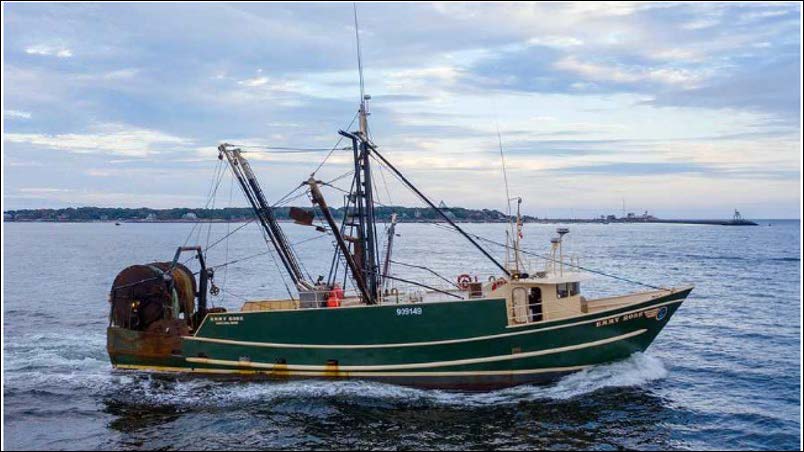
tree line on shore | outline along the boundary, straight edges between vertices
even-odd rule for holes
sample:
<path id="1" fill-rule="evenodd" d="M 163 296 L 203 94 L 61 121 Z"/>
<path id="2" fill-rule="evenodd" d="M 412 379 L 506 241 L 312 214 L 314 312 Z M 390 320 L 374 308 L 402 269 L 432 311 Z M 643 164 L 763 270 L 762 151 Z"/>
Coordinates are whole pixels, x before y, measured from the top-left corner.
<path id="1" fill-rule="evenodd" d="M 176 208 L 162 209 L 140 208 L 80 207 L 76 208 L 48 209 L 25 209 L 4 211 L 4 221 L 49 221 L 74 222 L 97 221 L 236 221 L 251 219 L 253 215 L 251 208 L 242 207 L 234 207 L 210 209 L 196 208 Z M 375 207 L 377 220 L 388 221 L 395 212 L 399 221 L 435 221 L 441 218 L 435 210 L 428 208 L 393 206 Z M 470 209 L 458 207 L 442 208 L 451 218 L 458 221 L 496 222 L 506 220 L 506 215 L 498 210 L 486 209 Z M 275 208 L 276 217 L 281 220 L 289 219 L 290 206 Z M 344 212 L 343 208 L 332 209 L 334 216 L 342 217 Z"/>

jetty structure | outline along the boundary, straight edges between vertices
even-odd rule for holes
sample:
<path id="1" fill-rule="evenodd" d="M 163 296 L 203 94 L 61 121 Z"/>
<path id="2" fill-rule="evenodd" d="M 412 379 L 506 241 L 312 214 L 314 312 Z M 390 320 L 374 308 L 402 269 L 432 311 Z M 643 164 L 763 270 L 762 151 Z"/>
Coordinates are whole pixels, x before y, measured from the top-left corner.
<path id="1" fill-rule="evenodd" d="M 609 223 L 656 223 L 679 224 L 717 225 L 724 226 L 757 226 L 758 224 L 752 221 L 744 219 L 741 215 L 739 211 L 735 209 L 734 213 L 732 218 L 727 220 L 709 219 L 661 219 L 647 213 L 641 215 L 637 215 L 630 213 L 620 218 L 611 215 L 607 216 L 601 216 L 598 222 Z"/>
<path id="2" fill-rule="evenodd" d="M 310 200 L 312 209 L 297 208 L 290 214 L 296 223 L 312 228 L 332 238 L 332 254 L 315 256 L 330 261 L 328 274 L 312 277 L 273 212 L 277 203 L 270 203 L 247 159 L 246 147 L 225 143 L 218 146 L 220 161 L 244 194 L 282 277 L 287 298 L 246 300 L 238 311 L 210 307 L 209 300 L 222 291 L 216 274 L 230 262 L 210 266 L 202 246 L 180 246 L 169 261 L 130 266 L 117 275 L 110 290 L 107 348 L 113 367 L 121 370 L 229 375 L 275 379 L 361 379 L 428 388 L 484 390 L 545 381 L 598 364 L 619 360 L 646 349 L 677 311 L 693 287 L 659 287 L 583 266 L 563 249 L 569 228 L 558 228 L 544 255 L 523 249 L 521 214 L 512 214 L 505 241 L 470 234 L 425 194 L 376 144 L 369 127 L 369 99 L 365 91 L 355 9 L 360 94 L 356 129 L 339 130 L 340 139 L 330 154 L 344 142 L 354 165 L 340 180 L 348 180 L 348 188 L 337 191 L 348 212 L 341 220 L 334 218 L 327 194 L 339 187 L 316 176 L 323 163 L 280 200 L 299 195 Z M 477 252 L 497 272 L 482 275 L 468 263 L 462 273 L 450 279 L 421 264 L 444 282 L 440 286 L 401 275 L 401 265 L 418 265 L 398 262 L 393 251 L 399 240 L 392 220 L 382 232 L 376 216 L 375 166 L 383 169 L 442 218 L 445 226 L 463 239 L 464 246 Z M 641 291 L 592 300 L 582 295 L 581 286 L 594 274 L 647 287 Z M 504 261 L 486 247 L 492 244 L 504 249 Z M 539 256 L 538 264 L 525 258 Z"/>

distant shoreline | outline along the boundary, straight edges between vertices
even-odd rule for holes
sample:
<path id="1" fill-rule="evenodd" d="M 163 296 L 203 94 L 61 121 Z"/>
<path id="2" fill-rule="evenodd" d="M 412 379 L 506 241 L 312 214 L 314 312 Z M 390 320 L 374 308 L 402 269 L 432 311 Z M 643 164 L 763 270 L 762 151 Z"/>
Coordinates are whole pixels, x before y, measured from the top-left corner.
<path id="1" fill-rule="evenodd" d="M 671 224 L 694 225 L 739 226 L 759 226 L 757 222 L 764 223 L 775 221 L 800 221 L 800 219 L 759 219 L 752 221 L 735 222 L 731 220 L 699 219 L 672 219 L 664 220 L 660 219 L 639 221 L 621 220 L 573 219 L 529 219 L 523 223 L 530 224 L 599 224 L 603 225 L 614 224 Z M 247 218 L 234 218 L 232 219 L 193 219 L 137 220 L 66 220 L 38 219 L 3 219 L 4 223 L 47 223 L 72 224 L 85 223 L 126 224 L 206 224 L 246 223 L 254 220 Z M 466 224 L 506 224 L 508 220 L 456 220 L 455 223 Z M 434 219 L 402 219 L 397 223 L 446 224 L 444 220 Z M 289 219 L 277 219 L 281 223 L 295 223 Z"/>
<path id="2" fill-rule="evenodd" d="M 87 206 L 86 207 L 51 209 L 26 209 L 8 210 L 4 212 L 4 222 L 27 223 L 241 223 L 253 220 L 253 209 L 245 207 L 208 208 L 170 208 L 166 209 L 97 207 Z M 541 218 L 524 214 L 521 219 L 524 223 L 535 224 L 684 224 L 738 226 L 757 226 L 756 222 L 742 219 L 737 213 L 734 218 L 724 219 L 660 219 L 646 212 L 638 215 L 630 212 L 620 217 L 611 214 L 597 216 L 590 218 Z M 446 222 L 441 214 L 432 209 L 424 207 L 384 206 L 376 206 L 375 217 L 378 222 L 387 222 L 395 215 L 399 223 L 441 223 Z M 507 223 L 512 220 L 501 211 L 492 209 L 473 209 L 458 207 L 447 207 L 442 201 L 440 209 L 451 221 L 458 223 Z M 273 207 L 273 215 L 279 222 L 293 222 L 291 209 L 302 209 L 312 213 L 313 209 L 287 206 Z M 331 209 L 333 216 L 341 221 L 347 213 L 343 207 Z"/>

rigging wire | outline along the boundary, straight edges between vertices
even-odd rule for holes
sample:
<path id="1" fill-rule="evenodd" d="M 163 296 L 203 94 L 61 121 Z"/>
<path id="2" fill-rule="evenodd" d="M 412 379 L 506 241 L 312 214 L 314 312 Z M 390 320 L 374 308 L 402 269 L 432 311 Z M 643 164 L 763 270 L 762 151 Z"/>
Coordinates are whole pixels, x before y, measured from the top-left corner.
<path id="1" fill-rule="evenodd" d="M 246 226 L 252 223 L 257 219 L 251 218 L 239 226 L 216 241 L 212 244 L 207 247 L 207 249 L 210 249 L 227 239 L 232 235 L 242 229 Z M 228 243 L 227 246 L 228 248 Z"/>
<path id="2" fill-rule="evenodd" d="M 209 190 L 207 200 L 205 204 L 204 209 L 208 207 L 215 193 L 220 182 L 220 176 L 221 166 L 222 162 L 218 161 L 218 163 L 215 168 Z M 183 246 L 186 247 L 195 231 L 198 226 L 200 225 L 201 219 L 197 219 L 193 224 L 192 228 L 185 239 Z"/>
<path id="3" fill-rule="evenodd" d="M 228 238 L 231 234 L 231 222 L 227 221 L 227 232 L 225 236 L 225 261 L 228 261 L 229 257 L 229 242 Z M 230 173 L 229 195 L 228 204 L 228 208 L 231 208 L 233 196 L 234 174 Z M 228 281 L 228 267 L 224 269 L 224 273 L 222 287 L 225 289 Z M 222 302 L 226 302 L 226 293 L 222 301 Z M 206 250 L 209 251 L 209 245 Z"/>
<path id="4" fill-rule="evenodd" d="M 379 173 L 380 173 L 384 188 L 386 192 L 389 204 L 393 206 L 393 200 L 389 189 L 389 185 L 384 174 L 385 171 L 384 166 L 380 165 L 379 168 L 380 169 Z"/>
<path id="5" fill-rule="evenodd" d="M 245 297 L 241 295 L 239 295 L 229 290 L 222 288 L 220 288 L 221 291 L 227 294 L 231 295 L 244 301 L 246 302 L 250 301 Z"/>
<path id="6" fill-rule="evenodd" d="M 455 282 L 449 279 L 429 268 L 429 267 L 418 265 L 401 262 L 391 259 L 390 258 L 390 262 L 399 265 L 406 267 L 415 268 L 427 271 L 456 288 L 460 288 Z"/>
<path id="7" fill-rule="evenodd" d="M 332 155 L 338 147 L 342 141 L 344 137 L 340 136 L 338 140 L 331 150 L 319 164 L 311 174 L 311 176 L 315 176 L 315 174 L 319 171 Z M 356 112 L 353 117 L 348 126 L 343 130 L 350 130 L 358 116 L 359 112 Z"/>
<path id="8" fill-rule="evenodd" d="M 333 151 L 333 149 L 328 147 L 326 148 L 314 148 L 296 147 L 274 146 L 250 145 L 242 145 L 232 144 L 232 146 L 245 149 L 251 149 L 255 151 L 260 151 L 264 153 L 289 154 L 296 154 L 318 152 L 328 152 Z M 347 150 L 351 148 L 341 148 L 336 150 Z M 272 152 L 274 151 L 281 151 L 279 152 Z"/>
<path id="9" fill-rule="evenodd" d="M 206 259 L 212 228 L 214 223 L 210 221 L 208 224 L 206 238 L 205 247 L 203 253 L 205 259 Z M 211 209 L 214 211 L 217 198 L 217 187 L 216 185 L 215 193 L 212 198 Z M 225 171 L 221 171 L 220 177 L 222 181 L 224 172 Z M 217 185 L 220 186 L 220 180 Z M 199 227 L 199 232 L 201 229 Z"/>
<path id="10" fill-rule="evenodd" d="M 377 223 L 376 212 L 373 211 L 375 200 L 380 200 L 379 191 L 377 188 L 376 180 L 373 170 L 370 174 L 371 183 L 373 188 L 372 193 L 373 193 L 372 200 L 372 213 L 374 222 L 367 226 L 373 229 L 373 236 L 375 237 L 374 244 L 374 250 L 375 260 L 374 264 L 379 268 L 381 260 L 380 247 L 380 240 L 376 240 L 379 236 L 377 232 Z M 386 233 L 388 227 L 387 223 L 384 219 L 382 220 Z M 381 273 L 377 267 L 376 272 Z M 381 275 L 383 278 L 385 275 Z"/>
<path id="11" fill-rule="evenodd" d="M 495 259 L 494 259 L 489 251 L 478 243 L 474 242 L 471 237 L 472 235 L 465 232 L 449 219 L 427 199 L 424 195 L 416 190 L 404 180 L 400 174 L 396 171 L 389 168 L 389 172 L 399 181 L 401 185 L 407 189 L 421 200 L 429 204 L 429 208 L 433 209 L 437 212 L 441 213 L 443 218 L 445 218 L 455 231 L 462 234 L 474 246 L 490 260 L 507 275 L 511 274 Z M 375 157 L 375 153 L 371 153 L 370 156 L 381 166 L 386 163 L 381 158 Z"/>
<path id="12" fill-rule="evenodd" d="M 272 253 L 273 251 L 271 249 L 258 253 L 253 254 L 245 257 L 234 259 L 230 261 L 225 261 L 224 263 L 211 266 L 207 267 L 216 270 L 220 268 L 225 268 L 231 265 L 245 261 L 246 261 Z M 328 234 L 324 234 L 317 236 L 313 237 L 296 242 L 292 245 L 298 245 L 315 240 L 328 236 Z M 196 275 L 200 272 L 195 272 L 194 275 Z"/>
<path id="13" fill-rule="evenodd" d="M 563 265 L 590 273 L 641 286 L 651 288 L 657 290 L 670 290 L 667 288 L 653 285 L 643 282 L 608 273 L 598 270 L 576 264 L 564 262 Z M 554 259 L 548 256 L 524 249 L 520 249 L 521 254 L 522 253 L 556 263 L 561 263 L 558 259 Z M 477 239 L 494 245 L 507 248 L 507 245 L 478 235 L 476 234 L 468 233 Z M 454 230 L 438 223 L 430 223 L 435 226 L 450 231 L 454 231 Z"/>
<path id="14" fill-rule="evenodd" d="M 208 267 L 208 268 L 216 270 L 220 268 L 225 268 L 231 265 L 242 262 L 247 261 L 259 257 L 264 256 L 271 253 L 270 249 L 262 252 L 250 255 L 245 257 L 239 258 L 220 264 Z M 197 274 L 198 272 L 194 273 Z"/>
<path id="15" fill-rule="evenodd" d="M 300 188 L 307 185 L 306 183 L 301 183 L 298 187 L 287 194 L 281 199 L 275 203 L 272 207 L 281 207 L 286 205 L 298 199 L 306 196 L 310 193 L 309 188 L 300 193 L 295 195 L 296 196 L 291 196 Z M 329 181 L 320 183 L 323 185 L 330 186 L 332 183 L 350 175 L 355 171 L 351 170 L 342 175 L 335 178 Z"/>
<path id="16" fill-rule="evenodd" d="M 308 195 L 309 193 L 309 189 L 306 189 L 300 193 L 286 199 L 281 202 L 274 205 L 272 207 L 276 208 L 277 207 L 282 207 L 286 206 L 292 202 Z"/>
<path id="17" fill-rule="evenodd" d="M 340 180 L 346 177 L 350 176 L 354 174 L 354 170 L 349 170 L 349 171 L 326 182 L 326 184 L 331 184 Z"/>
<path id="18" fill-rule="evenodd" d="M 330 236 L 329 235 L 328 233 L 323 233 L 323 234 L 298 241 L 291 244 L 291 245 L 296 246 L 309 242 L 320 239 L 326 237 Z"/>
<path id="19" fill-rule="evenodd" d="M 293 294 L 285 278 L 285 274 L 280 267 L 277 261 L 277 255 L 274 249 L 273 250 L 269 245 L 268 249 L 267 254 L 269 254 L 276 269 L 278 274 L 279 274 L 283 284 L 291 299 L 294 299 Z M 268 243 L 269 238 L 264 228 L 260 228 L 264 241 Z"/>

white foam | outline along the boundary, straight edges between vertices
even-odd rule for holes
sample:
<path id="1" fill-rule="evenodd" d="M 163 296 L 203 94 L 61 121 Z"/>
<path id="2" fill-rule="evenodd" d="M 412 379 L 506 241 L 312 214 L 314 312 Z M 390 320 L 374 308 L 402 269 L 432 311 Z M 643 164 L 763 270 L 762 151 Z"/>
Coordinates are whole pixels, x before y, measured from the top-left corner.
<path id="1" fill-rule="evenodd" d="M 639 386 L 649 382 L 665 378 L 668 373 L 661 360 L 653 356 L 637 353 L 626 360 L 592 368 L 570 375 L 564 378 L 548 390 L 550 398 L 559 399 L 566 399 L 596 391 L 600 389 L 611 387 L 626 387 Z"/>
<path id="2" fill-rule="evenodd" d="M 665 377 L 668 372 L 658 358 L 642 354 L 636 354 L 624 361 L 594 367 L 568 376 L 551 385 L 544 386 L 526 385 L 490 392 L 472 393 L 417 389 L 365 381 L 328 381 L 316 380 L 279 382 L 259 381 L 247 382 L 207 380 L 202 378 L 180 379 L 152 376 L 143 376 L 130 381 L 126 392 L 138 394 L 142 402 L 183 406 L 239 406 L 250 403 L 272 405 L 288 402 L 303 402 L 309 400 L 326 400 L 358 405 L 381 406 L 493 406 L 516 404 L 524 401 L 563 400 L 594 392 L 603 388 L 639 386 Z"/>
<path id="3" fill-rule="evenodd" d="M 4 356 L 7 384 L 19 390 L 34 388 L 87 389 L 112 396 L 121 393 L 135 393 L 140 401 L 159 405 L 188 406 L 210 405 L 219 406 L 234 406 L 246 403 L 261 403 L 272 404 L 322 399 L 357 405 L 380 406 L 480 406 L 514 404 L 524 401 L 571 398 L 608 387 L 637 386 L 666 376 L 667 372 L 659 359 L 648 355 L 636 354 L 624 361 L 595 367 L 568 376 L 551 385 L 543 386 L 528 385 L 484 393 L 468 393 L 417 389 L 364 381 L 322 381 L 310 380 L 285 382 L 214 380 L 201 377 L 163 376 L 151 374 L 113 371 L 103 350 L 104 338 L 100 335 L 80 337 L 47 333 L 33 333 L 7 344 Z"/>

